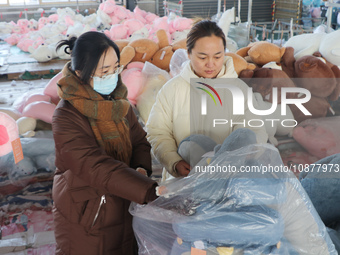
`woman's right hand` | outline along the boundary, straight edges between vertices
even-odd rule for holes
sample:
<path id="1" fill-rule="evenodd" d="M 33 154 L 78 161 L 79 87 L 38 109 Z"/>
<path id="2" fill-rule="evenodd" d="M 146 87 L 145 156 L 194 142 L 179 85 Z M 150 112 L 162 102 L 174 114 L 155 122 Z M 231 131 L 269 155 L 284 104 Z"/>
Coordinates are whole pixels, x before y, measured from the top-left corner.
<path id="1" fill-rule="evenodd" d="M 177 173 L 181 176 L 187 176 L 189 173 L 191 169 L 190 170 L 190 166 L 186 161 L 182 160 L 177 163 L 175 168 L 176 168 Z"/>

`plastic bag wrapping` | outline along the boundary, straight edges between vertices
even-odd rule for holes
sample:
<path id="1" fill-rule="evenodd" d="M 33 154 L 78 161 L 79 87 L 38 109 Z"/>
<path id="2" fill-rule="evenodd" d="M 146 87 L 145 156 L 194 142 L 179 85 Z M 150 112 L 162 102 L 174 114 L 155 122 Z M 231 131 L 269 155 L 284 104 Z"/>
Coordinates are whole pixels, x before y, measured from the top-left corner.
<path id="1" fill-rule="evenodd" d="M 320 159 L 340 152 L 340 116 L 334 116 L 332 117 L 328 117 L 313 119 L 308 119 L 302 122 L 297 126 L 293 129 L 293 135 L 294 139 L 310 153 Z"/>
<path id="2" fill-rule="evenodd" d="M 170 73 L 172 77 L 179 75 L 183 68 L 183 64 L 189 59 L 188 56 L 187 50 L 183 49 L 177 49 L 174 53 L 172 57 L 169 65 L 170 69 Z"/>
<path id="3" fill-rule="evenodd" d="M 312 164 L 311 164 L 302 171 L 299 176 L 301 184 L 304 189 L 308 195 L 320 217 L 324 223 L 328 226 L 335 223 L 340 223 L 340 194 L 339 190 L 340 184 L 340 154 L 334 154 L 334 155 L 326 157 Z"/>
<path id="4" fill-rule="evenodd" d="M 145 78 L 145 85 L 143 90 L 137 99 L 137 103 L 136 105 L 142 119 L 146 124 L 150 112 L 152 107 L 156 100 L 157 93 L 166 82 L 170 79 L 170 75 L 165 71 L 148 62 L 145 62 L 142 73 Z"/>
<path id="5" fill-rule="evenodd" d="M 223 254 L 221 250 L 231 248 L 234 254 L 337 254 L 327 232 L 325 227 L 299 182 L 288 168 L 284 168 L 277 149 L 272 146 L 264 145 L 250 145 L 234 151 L 221 153 L 215 158 L 204 158 L 193 168 L 188 177 L 170 180 L 159 184 L 166 188 L 165 194 L 154 201 L 146 205 L 131 204 L 130 212 L 134 217 L 133 226 L 139 246 L 139 254 L 169 254 L 174 255 L 191 254 L 192 247 L 203 250 L 210 254 Z"/>
<path id="6" fill-rule="evenodd" d="M 16 164 L 14 160 L 13 152 L 7 154 L 1 157 L 0 158 L 0 166 L 1 172 L 6 174 L 2 174 L 1 179 L 2 184 L 9 182 L 17 186 L 26 186 L 33 178 L 37 176 L 42 175 L 46 177 L 46 175 L 51 176 L 53 175 L 56 168 L 55 165 L 55 146 L 53 138 L 20 138 L 24 158 Z"/>

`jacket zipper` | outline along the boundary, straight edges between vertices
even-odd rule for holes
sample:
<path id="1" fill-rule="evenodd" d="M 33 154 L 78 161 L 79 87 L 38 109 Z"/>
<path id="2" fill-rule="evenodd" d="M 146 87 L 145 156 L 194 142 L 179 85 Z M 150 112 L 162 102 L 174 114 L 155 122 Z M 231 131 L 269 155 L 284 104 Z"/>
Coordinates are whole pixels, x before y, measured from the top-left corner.
<path id="1" fill-rule="evenodd" d="M 91 226 L 91 228 L 93 227 L 98 217 L 100 210 L 102 206 L 102 205 L 106 203 L 106 200 L 105 195 L 102 195 L 101 198 L 101 200 L 95 216 L 93 222 Z"/>

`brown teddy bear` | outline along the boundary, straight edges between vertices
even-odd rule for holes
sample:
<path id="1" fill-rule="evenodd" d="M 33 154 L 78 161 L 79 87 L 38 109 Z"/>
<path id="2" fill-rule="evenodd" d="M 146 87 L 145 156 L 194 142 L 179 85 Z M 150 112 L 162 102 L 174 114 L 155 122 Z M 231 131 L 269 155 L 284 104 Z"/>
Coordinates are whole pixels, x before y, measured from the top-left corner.
<path id="1" fill-rule="evenodd" d="M 159 42 L 158 45 L 159 45 L 159 49 L 152 57 L 150 61 L 151 63 L 160 68 L 169 72 L 170 70 L 170 62 L 172 57 L 174 53 L 177 49 L 186 49 L 186 38 L 179 41 L 175 42 L 170 45 L 168 39 L 166 32 L 162 29 L 159 29 L 156 34 Z"/>
<path id="2" fill-rule="evenodd" d="M 270 62 L 280 62 L 283 55 L 284 55 L 285 51 L 285 47 L 280 47 L 272 43 L 270 43 L 265 41 L 262 41 L 258 42 L 251 43 L 246 47 L 240 49 L 235 53 L 237 54 L 244 58 L 249 62 L 251 62 L 259 66 L 262 66 Z"/>
<path id="3" fill-rule="evenodd" d="M 159 49 L 152 57 L 150 61 L 151 63 L 160 68 L 164 70 L 169 71 L 169 65 L 173 54 L 173 50 L 169 43 L 168 37 L 165 30 L 161 29 L 156 32 L 156 34 L 159 42 L 158 43 Z"/>
<path id="4" fill-rule="evenodd" d="M 291 77 L 297 87 L 302 87 L 308 89 L 311 94 L 311 99 L 302 105 L 313 115 L 309 116 L 304 115 L 294 104 L 290 106 L 296 120 L 300 122 L 306 119 L 313 118 L 324 117 L 333 112 L 328 101 L 329 100 L 333 101 L 338 99 L 340 92 L 340 85 L 337 78 L 340 78 L 340 71 L 338 67 L 324 61 L 319 58 L 320 54 L 316 53 L 313 55 L 304 56 L 295 61 L 294 54 L 294 49 L 288 46 L 281 60 L 281 66 L 283 71 L 286 72 L 289 77 Z"/>
<path id="5" fill-rule="evenodd" d="M 252 70 L 247 69 L 240 72 L 239 78 L 240 78 L 249 86 L 253 88 L 253 92 L 257 92 L 260 93 L 265 101 L 273 102 L 273 94 L 272 92 L 274 87 L 278 88 L 277 95 L 277 103 L 281 105 L 281 87 L 296 87 L 292 80 L 282 70 L 267 68 L 256 68 Z M 297 96 L 296 93 L 287 93 L 286 98 L 294 98 Z"/>
<path id="6" fill-rule="evenodd" d="M 238 75 L 240 75 L 241 71 L 245 70 L 246 69 L 252 70 L 256 68 L 256 66 L 254 64 L 250 63 L 247 62 L 244 58 L 237 54 L 235 53 L 229 52 L 224 54 L 227 56 L 229 56 L 233 58 L 233 62 L 235 70 Z"/>

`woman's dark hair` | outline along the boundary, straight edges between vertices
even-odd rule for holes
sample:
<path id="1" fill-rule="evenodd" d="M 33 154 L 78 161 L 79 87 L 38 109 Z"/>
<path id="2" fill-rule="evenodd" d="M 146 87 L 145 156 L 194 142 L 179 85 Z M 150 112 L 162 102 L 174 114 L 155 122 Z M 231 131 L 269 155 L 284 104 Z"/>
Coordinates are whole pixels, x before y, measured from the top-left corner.
<path id="1" fill-rule="evenodd" d="M 59 42 L 57 46 L 57 50 L 66 45 L 65 50 L 64 48 L 65 53 L 71 54 L 71 69 L 74 71 L 78 70 L 82 73 L 80 79 L 83 83 L 88 84 L 91 77 L 94 73 L 97 67 L 99 61 L 102 55 L 111 47 L 115 50 L 119 62 L 120 58 L 120 54 L 118 46 L 103 33 L 94 31 L 90 31 L 81 35 L 77 38 L 73 37 L 68 40 L 63 40 Z"/>
<path id="2" fill-rule="evenodd" d="M 187 36 L 187 44 L 186 42 L 188 54 L 189 53 L 190 54 L 195 45 L 196 41 L 201 38 L 205 37 L 209 37 L 213 35 L 222 39 L 224 47 L 225 50 L 226 48 L 226 40 L 225 35 L 221 28 L 216 24 L 218 23 L 208 20 L 201 20 L 194 25 L 189 32 Z"/>

